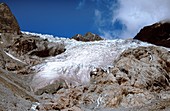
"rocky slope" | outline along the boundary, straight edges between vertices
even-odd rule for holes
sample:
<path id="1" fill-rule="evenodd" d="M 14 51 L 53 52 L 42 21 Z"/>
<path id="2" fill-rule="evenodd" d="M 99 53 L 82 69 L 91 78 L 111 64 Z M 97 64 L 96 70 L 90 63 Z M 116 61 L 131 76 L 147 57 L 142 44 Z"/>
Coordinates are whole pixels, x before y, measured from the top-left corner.
<path id="1" fill-rule="evenodd" d="M 13 92 L 10 92 L 13 100 L 8 99 L 6 101 L 12 104 L 10 101 L 12 101 L 17 102 L 14 104 L 19 104 L 20 99 L 24 98 L 25 99 L 34 102 L 38 101 L 34 95 L 32 91 L 32 89 L 29 84 L 29 82 L 31 78 L 34 73 L 32 69 L 32 65 L 33 66 L 40 63 L 47 58 L 61 53 L 65 51 L 65 46 L 61 43 L 53 43 L 38 37 L 33 36 L 24 34 L 16 35 L 9 33 L 1 33 L 0 38 L 1 38 L 0 45 L 0 60 L 1 58 L 0 65 L 0 79 L 2 87 L 1 86 L 2 89 L 6 88 L 7 93 L 6 97 L 8 94 L 8 90 L 10 90 Z M 22 111 L 19 106 L 15 106 L 14 109 L 11 107 L 7 105 L 8 107 L 3 106 L 8 110 L 12 110 L 17 109 L 17 111 L 21 110 Z M 14 99 L 18 97 L 14 96 L 16 95 L 23 98 L 17 99 Z M 0 101 L 0 104 L 5 104 L 4 101 Z M 32 102 L 27 101 L 30 103 Z M 30 107 L 28 108 L 31 108 L 31 104 Z"/>
<path id="2" fill-rule="evenodd" d="M 76 41 L 71 39 L 53 37 L 51 36 L 25 32 L 20 33 L 16 33 L 18 29 L 5 23 L 5 27 L 0 28 L 0 30 L 4 30 L 0 34 L 0 110 L 5 111 L 13 110 L 14 111 L 48 111 L 52 110 L 71 111 L 69 110 L 78 111 L 93 111 L 91 110 L 100 111 L 134 111 L 139 110 L 143 111 L 152 110 L 156 111 L 165 110 L 170 110 L 170 49 L 154 45 L 131 39 L 127 40 L 115 39 L 117 40 L 105 40 L 89 42 Z M 92 33 L 87 33 L 86 36 L 91 40 Z M 1 9 L 8 7 L 1 3 Z M 4 11 L 5 15 L 9 15 L 10 11 Z M 0 18 L 0 21 L 5 21 L 2 18 Z M 8 21 L 8 16 L 5 20 Z"/>
<path id="3" fill-rule="evenodd" d="M 141 30 L 134 38 L 135 39 L 136 39 L 146 42 L 161 46 L 164 46 L 170 48 L 170 21 L 166 20 L 167 21 L 162 21 L 149 26 L 147 26 L 142 29 Z"/>

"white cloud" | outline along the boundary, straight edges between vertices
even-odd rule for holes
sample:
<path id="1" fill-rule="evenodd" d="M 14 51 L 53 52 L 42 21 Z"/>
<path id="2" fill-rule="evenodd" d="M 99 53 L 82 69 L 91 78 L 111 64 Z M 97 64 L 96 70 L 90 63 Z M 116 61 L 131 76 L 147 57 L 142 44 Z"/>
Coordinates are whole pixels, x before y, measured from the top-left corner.
<path id="1" fill-rule="evenodd" d="M 104 25 L 105 22 L 102 20 L 102 13 L 98 10 L 96 8 L 95 13 L 96 19 L 95 20 L 96 24 L 98 24 L 100 26 Z"/>
<path id="2" fill-rule="evenodd" d="M 114 23 L 118 20 L 122 23 L 125 28 L 121 30 L 122 29 L 114 30 L 110 30 L 106 31 L 103 27 L 105 34 L 103 33 L 104 34 L 120 37 L 122 38 L 133 37 L 138 33 L 140 29 L 147 25 L 149 25 L 162 20 L 166 19 L 170 19 L 170 0 L 118 0 L 118 5 L 117 3 L 118 8 L 115 9 L 115 2 L 113 3 L 109 13 L 112 13 L 112 18 L 110 19 L 110 23 L 114 25 Z M 120 33 L 116 33 L 120 35 L 116 35 L 115 31 L 121 32 Z M 105 22 L 105 23 L 109 24 L 109 22 Z"/>
<path id="3" fill-rule="evenodd" d="M 110 31 L 106 31 L 99 28 L 98 30 L 100 30 L 98 31 L 104 35 L 101 35 L 102 38 L 111 39 L 112 39 L 112 36 Z"/>
<path id="4" fill-rule="evenodd" d="M 76 8 L 77 9 L 81 9 L 85 4 L 85 0 L 81 0 Z"/>
<path id="5" fill-rule="evenodd" d="M 114 23 L 116 19 L 118 19 L 127 27 L 127 31 L 125 31 L 122 35 L 123 37 L 127 35 L 126 34 L 133 37 L 143 26 L 147 25 L 152 24 L 161 20 L 165 19 L 170 18 L 170 13 L 169 15 L 170 9 L 170 0 L 125 0 L 119 0 L 120 4 L 120 8 L 116 11 L 118 11 L 116 16 L 113 16 L 112 22 Z"/>

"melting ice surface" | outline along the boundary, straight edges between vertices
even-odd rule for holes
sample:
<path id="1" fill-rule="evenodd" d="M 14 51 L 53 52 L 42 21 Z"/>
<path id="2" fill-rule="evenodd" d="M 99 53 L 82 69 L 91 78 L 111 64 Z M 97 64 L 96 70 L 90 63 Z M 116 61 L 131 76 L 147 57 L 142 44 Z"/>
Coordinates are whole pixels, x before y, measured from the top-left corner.
<path id="1" fill-rule="evenodd" d="M 90 78 L 90 73 L 93 69 L 98 68 L 106 68 L 114 65 L 113 62 L 120 54 L 120 53 L 129 48 L 135 48 L 139 46 L 147 46 L 152 45 L 146 43 L 135 40 L 130 39 L 128 40 L 117 39 L 113 40 L 106 40 L 91 42 L 81 42 L 64 38 L 55 38 L 51 37 L 51 36 L 38 34 L 38 36 L 49 39 L 49 41 L 58 42 L 62 42 L 65 44 L 66 50 L 65 52 L 61 54 L 54 57 L 51 57 L 46 60 L 42 63 L 33 67 L 38 73 L 33 77 L 33 82 L 32 87 L 33 85 L 34 90 L 36 90 L 45 86 L 52 83 L 60 78 L 65 79 L 67 82 L 76 84 L 85 84 L 89 82 Z M 26 33 L 28 34 L 37 35 L 34 33 Z"/>

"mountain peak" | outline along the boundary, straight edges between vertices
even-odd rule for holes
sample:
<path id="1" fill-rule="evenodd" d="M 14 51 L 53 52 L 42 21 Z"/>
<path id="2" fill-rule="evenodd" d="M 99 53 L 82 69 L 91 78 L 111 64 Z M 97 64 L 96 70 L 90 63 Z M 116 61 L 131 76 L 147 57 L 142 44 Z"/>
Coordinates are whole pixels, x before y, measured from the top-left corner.
<path id="1" fill-rule="evenodd" d="M 88 32 L 84 35 L 87 36 L 93 36 L 94 34 L 92 32 Z"/>
<path id="2" fill-rule="evenodd" d="M 86 42 L 91 41 L 97 41 L 102 40 L 104 39 L 99 36 L 99 35 L 91 33 L 92 32 L 87 32 L 83 37 L 81 34 L 77 34 L 70 39 L 74 39 L 78 41 L 82 41 Z"/>
<path id="3" fill-rule="evenodd" d="M 10 9 L 6 3 L 0 3 L 0 33 L 13 33 L 18 34 L 22 33 L 20 32 L 20 28 L 16 19 L 12 13 Z"/>

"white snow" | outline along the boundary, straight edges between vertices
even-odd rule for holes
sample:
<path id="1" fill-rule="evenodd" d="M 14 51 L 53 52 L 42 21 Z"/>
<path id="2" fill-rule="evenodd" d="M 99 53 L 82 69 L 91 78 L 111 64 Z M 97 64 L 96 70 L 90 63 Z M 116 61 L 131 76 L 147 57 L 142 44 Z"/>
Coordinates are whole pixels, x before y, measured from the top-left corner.
<path id="1" fill-rule="evenodd" d="M 78 38 L 79 37 L 82 35 L 78 34 Z"/>
<path id="2" fill-rule="evenodd" d="M 31 107 L 30 110 L 31 111 L 38 111 L 37 108 L 40 104 L 41 103 L 35 102 L 34 102 Z"/>
<path id="3" fill-rule="evenodd" d="M 64 37 L 59 37 L 55 36 L 55 38 L 53 35 L 43 34 L 35 33 L 23 31 L 21 32 L 24 34 L 36 36 L 38 36 L 44 39 L 48 39 L 49 42 L 56 42 L 60 41 L 60 43 L 63 39 L 63 41 L 69 39 Z"/>
<path id="4" fill-rule="evenodd" d="M 130 40 L 132 39 L 126 40 L 119 39 L 111 40 L 106 40 L 91 42 L 82 42 L 68 39 L 64 38 L 49 38 L 45 35 L 41 35 L 42 38 L 46 38 L 52 40 L 54 41 L 52 42 L 62 42 L 65 44 L 66 50 L 65 52 L 61 54 L 54 57 L 52 57 L 46 60 L 42 63 L 33 67 L 37 72 L 37 74 L 33 77 L 32 86 L 35 91 L 40 88 L 52 83 L 57 80 L 61 78 L 66 80 L 69 83 L 71 83 L 75 85 L 84 84 L 88 83 L 90 79 L 90 72 L 96 68 L 106 68 L 114 65 L 113 62 L 120 54 L 120 53 L 129 48 L 134 48 L 140 46 L 150 46 L 151 44 L 146 43 L 135 40 Z"/>
<path id="5" fill-rule="evenodd" d="M 159 23 L 163 24 L 166 23 L 170 23 L 170 19 L 163 19 L 165 20 L 161 20 Z"/>
<path id="6" fill-rule="evenodd" d="M 15 60 L 24 64 L 26 64 L 26 63 L 17 58 L 10 54 L 5 51 L 3 52 L 11 58 Z"/>

